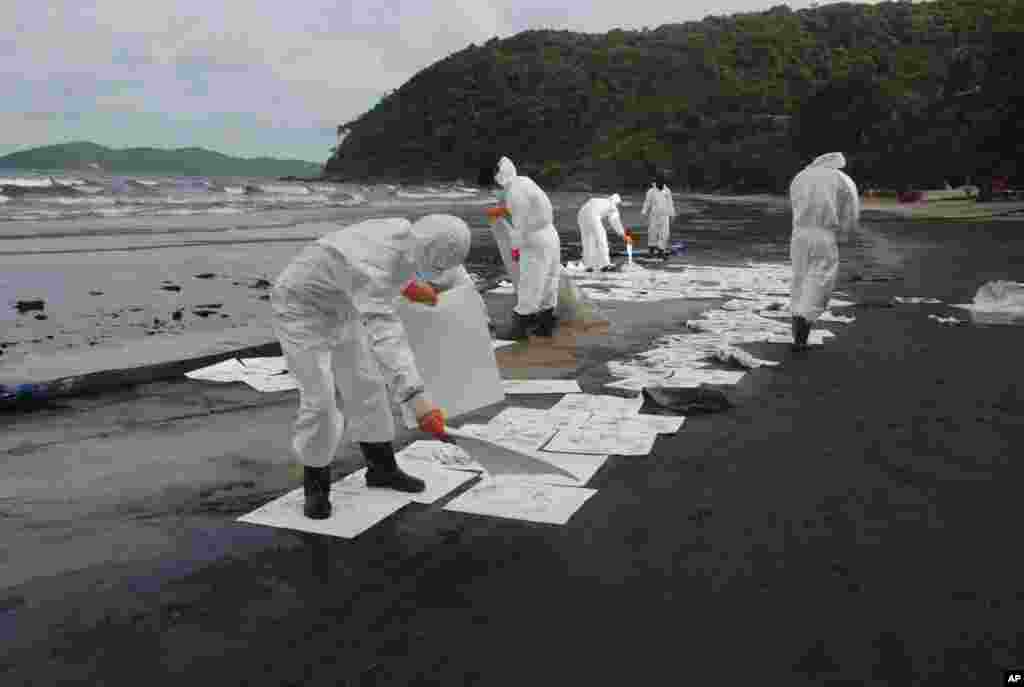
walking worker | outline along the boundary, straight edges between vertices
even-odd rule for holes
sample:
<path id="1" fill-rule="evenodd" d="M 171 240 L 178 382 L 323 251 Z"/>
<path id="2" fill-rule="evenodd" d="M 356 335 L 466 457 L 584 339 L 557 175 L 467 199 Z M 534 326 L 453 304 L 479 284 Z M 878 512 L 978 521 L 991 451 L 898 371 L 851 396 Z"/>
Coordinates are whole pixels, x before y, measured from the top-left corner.
<path id="1" fill-rule="evenodd" d="M 641 212 L 649 217 L 648 238 L 648 247 L 652 256 L 667 258 L 669 254 L 668 251 L 671 220 L 675 217 L 676 213 L 670 189 L 666 185 L 664 177 L 659 175 L 656 179 L 654 184 L 647 192 Z"/>
<path id="2" fill-rule="evenodd" d="M 507 216 L 519 240 L 519 280 L 517 286 L 517 304 L 514 309 L 515 327 L 508 337 L 521 340 L 527 338 L 529 330 L 536 325 L 537 336 L 553 337 L 560 281 L 562 274 L 560 239 L 553 223 L 553 209 L 549 197 L 531 178 L 518 175 L 515 166 L 509 158 L 502 157 L 494 169 L 493 180 L 505 190 L 505 203 L 502 215 Z"/>
<path id="3" fill-rule="evenodd" d="M 583 252 L 582 260 L 588 272 L 597 269 L 608 271 L 612 268 L 606 231 L 603 221 L 607 220 L 612 229 L 626 242 L 627 233 L 622 224 L 618 207 L 622 200 L 618 193 L 608 197 L 591 198 L 578 211 L 578 224 L 580 229 Z"/>
<path id="4" fill-rule="evenodd" d="M 462 263 L 468 254 L 471 234 L 464 220 L 448 215 L 429 215 L 412 224 L 404 218 L 373 219 L 330 232 L 299 254 L 280 274 L 271 293 L 273 324 L 289 368 L 298 382 L 300 401 L 294 428 L 293 447 L 304 468 L 305 515 L 319 520 L 330 516 L 330 465 L 344 433 L 358 443 L 367 462 L 366 481 L 370 487 L 384 487 L 406 492 L 419 492 L 425 488 L 424 482 L 403 472 L 396 463 L 392 442 L 396 435 L 391 400 L 399 404 L 406 423 L 440 438 L 445 436 L 444 416 L 427 395 L 394 303 L 397 297 L 436 306 L 438 293 L 424 281 Z M 336 401 L 336 392 L 340 392 L 341 406 Z"/>
<path id="5" fill-rule="evenodd" d="M 791 305 L 794 351 L 806 350 L 812 325 L 827 307 L 838 273 L 838 254 L 837 235 L 848 236 L 858 225 L 860 209 L 858 189 L 852 179 L 841 170 L 847 165 L 843 153 L 834 152 L 821 155 L 795 176 L 790 187 L 790 197 L 793 213 L 793 229 L 791 241 L 791 259 L 793 272 L 791 292 Z"/>

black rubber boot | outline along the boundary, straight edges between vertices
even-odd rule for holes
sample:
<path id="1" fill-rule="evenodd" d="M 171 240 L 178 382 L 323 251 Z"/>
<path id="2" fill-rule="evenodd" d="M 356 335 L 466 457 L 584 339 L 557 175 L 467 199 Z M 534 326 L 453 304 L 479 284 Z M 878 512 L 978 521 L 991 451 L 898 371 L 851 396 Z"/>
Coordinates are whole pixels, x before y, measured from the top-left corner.
<path id="1" fill-rule="evenodd" d="M 426 486 L 424 481 L 406 473 L 398 467 L 395 457 L 392 442 L 360 442 L 360 446 L 368 465 L 366 472 L 366 484 L 370 487 L 390 488 L 401 492 L 416 493 L 424 491 Z"/>
<path id="2" fill-rule="evenodd" d="M 546 337 L 550 338 L 554 335 L 555 323 L 554 309 L 550 308 L 539 312 L 537 316 L 538 327 L 536 332 L 537 336 Z"/>
<path id="3" fill-rule="evenodd" d="M 809 337 L 813 327 L 813 323 L 809 320 L 803 318 L 801 337 L 801 342 L 805 349 L 809 349 L 810 347 L 808 341 L 809 341 Z"/>
<path id="4" fill-rule="evenodd" d="M 796 352 L 805 351 L 808 349 L 807 342 L 811 328 L 810 322 L 802 317 L 797 316 L 792 318 L 792 329 L 794 342 L 791 349 Z"/>
<path id="5" fill-rule="evenodd" d="M 307 517 L 313 519 L 325 519 L 330 516 L 332 509 L 329 498 L 330 488 L 330 466 L 320 468 L 304 466 L 303 483 L 305 499 L 304 512 Z"/>
<path id="6" fill-rule="evenodd" d="M 513 340 L 525 340 L 529 338 L 529 332 L 537 323 L 537 315 L 535 314 L 524 316 L 517 313 L 513 312 L 513 325 L 511 330 L 505 338 Z"/>

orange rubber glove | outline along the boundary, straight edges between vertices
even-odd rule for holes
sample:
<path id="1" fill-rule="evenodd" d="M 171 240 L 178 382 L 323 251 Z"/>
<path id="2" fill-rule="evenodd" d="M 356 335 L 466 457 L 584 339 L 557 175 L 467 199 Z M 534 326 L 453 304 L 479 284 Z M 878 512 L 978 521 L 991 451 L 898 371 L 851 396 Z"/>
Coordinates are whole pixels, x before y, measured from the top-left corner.
<path id="1" fill-rule="evenodd" d="M 624 233 L 624 241 L 627 243 L 633 243 L 633 236 L 630 230 L 626 230 Z"/>
<path id="2" fill-rule="evenodd" d="M 408 300 L 433 306 L 437 305 L 438 299 L 437 291 L 433 287 L 426 283 L 413 280 L 401 292 Z"/>
<path id="3" fill-rule="evenodd" d="M 418 425 L 421 430 L 439 438 L 447 437 L 445 430 L 445 417 L 443 411 L 436 408 L 418 418 Z"/>
<path id="4" fill-rule="evenodd" d="M 510 217 L 508 209 L 504 206 L 499 205 L 499 206 L 488 207 L 486 211 L 491 221 L 495 221 L 502 218 Z"/>

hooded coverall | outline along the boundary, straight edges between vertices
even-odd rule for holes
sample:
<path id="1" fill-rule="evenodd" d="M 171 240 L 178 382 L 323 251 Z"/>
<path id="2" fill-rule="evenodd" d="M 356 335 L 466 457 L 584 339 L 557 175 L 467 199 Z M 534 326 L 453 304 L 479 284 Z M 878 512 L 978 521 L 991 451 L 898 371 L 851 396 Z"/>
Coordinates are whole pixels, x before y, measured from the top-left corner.
<path id="1" fill-rule="evenodd" d="M 560 238 L 553 224 L 553 208 L 547 195 L 530 177 L 518 176 L 514 164 L 506 157 L 502 157 L 499 163 L 495 181 L 506 190 L 506 205 L 511 216 L 512 227 L 521 239 L 519 270 L 519 282 L 517 286 L 518 301 L 514 310 L 518 315 L 527 316 L 558 307 L 559 282 L 562 275 Z"/>
<path id="2" fill-rule="evenodd" d="M 579 209 L 578 218 L 583 252 L 582 261 L 587 268 L 600 269 L 611 264 L 606 230 L 602 222 L 606 218 L 614 231 L 621 237 L 625 238 L 625 230 L 622 224 L 618 206 L 621 200 L 618 193 L 606 198 L 591 198 Z"/>
<path id="3" fill-rule="evenodd" d="M 648 215 L 649 220 L 648 231 L 648 247 L 668 251 L 671 219 L 676 215 L 671 192 L 665 185 L 660 191 L 657 187 L 650 188 L 647 192 L 642 210 L 643 214 Z"/>
<path id="4" fill-rule="evenodd" d="M 300 402 L 294 427 L 293 448 L 303 465 L 317 469 L 329 465 L 346 429 L 353 442 L 388 442 L 396 436 L 390 401 L 398 403 L 409 428 L 417 426 L 412 404 L 419 397 L 425 398 L 425 390 L 402 324 L 392 304 L 404 286 L 419 273 L 436 275 L 461 263 L 469 250 L 469 230 L 460 218 L 433 214 L 413 224 L 402 218 L 374 219 L 330 232 L 299 254 L 280 274 L 271 292 L 273 323 L 289 368 L 298 382 Z M 342 404 L 336 402 L 336 392 L 340 392 Z"/>
<path id="5" fill-rule="evenodd" d="M 825 310 L 835 285 L 838 269 L 837 232 L 849 233 L 858 224 L 860 208 L 858 190 L 851 178 L 841 171 L 846 163 L 843 153 L 828 153 L 817 158 L 794 178 L 790 187 L 790 197 L 793 213 L 793 228 L 790 253 L 793 272 L 791 291 L 791 311 L 794 317 L 801 317 L 810 322 L 815 321 Z"/>

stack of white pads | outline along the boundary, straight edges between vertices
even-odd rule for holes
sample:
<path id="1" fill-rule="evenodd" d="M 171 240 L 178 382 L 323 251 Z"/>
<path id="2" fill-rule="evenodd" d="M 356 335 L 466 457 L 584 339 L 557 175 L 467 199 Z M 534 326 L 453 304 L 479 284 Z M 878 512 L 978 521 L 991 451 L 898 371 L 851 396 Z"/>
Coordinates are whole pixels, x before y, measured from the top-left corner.
<path id="1" fill-rule="evenodd" d="M 508 406 L 486 424 L 460 426 L 463 432 L 540 459 L 571 473 L 573 477 L 562 474 L 505 475 L 493 476 L 457 446 L 437 441 L 416 441 L 396 455 L 402 469 L 427 481 L 427 490 L 420 494 L 406 494 L 384 489 L 373 489 L 365 486 L 365 468 L 351 474 L 331 486 L 332 516 L 322 521 L 303 517 L 303 489 L 299 488 L 238 519 L 243 522 L 300 530 L 342 537 L 354 537 L 411 502 L 431 504 L 478 477 L 478 482 L 445 505 L 443 510 L 563 525 L 597 490 L 584 487 L 610 455 L 641 456 L 650 454 L 658 433 L 676 433 L 686 418 L 639 415 L 642 399 L 576 393 L 564 395 L 554 407 L 545 410 Z"/>

